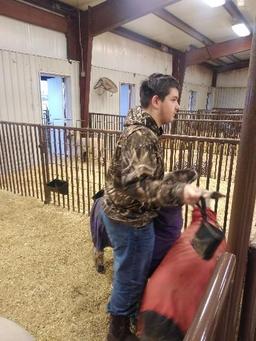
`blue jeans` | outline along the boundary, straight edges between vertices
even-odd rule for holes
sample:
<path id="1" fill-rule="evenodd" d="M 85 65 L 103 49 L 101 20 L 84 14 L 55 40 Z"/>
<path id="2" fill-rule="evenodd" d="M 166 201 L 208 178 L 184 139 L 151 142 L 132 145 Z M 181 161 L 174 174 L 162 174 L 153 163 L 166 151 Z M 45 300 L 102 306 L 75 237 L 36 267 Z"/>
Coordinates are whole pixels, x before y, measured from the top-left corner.
<path id="1" fill-rule="evenodd" d="M 102 209 L 101 214 L 105 226 L 114 251 L 114 270 L 113 287 L 110 299 L 108 305 L 108 312 L 112 315 L 117 315 L 130 316 L 136 313 L 148 276 L 154 248 L 154 242 L 155 238 L 153 222 L 139 229 L 126 224 L 116 222 L 108 218 Z"/>

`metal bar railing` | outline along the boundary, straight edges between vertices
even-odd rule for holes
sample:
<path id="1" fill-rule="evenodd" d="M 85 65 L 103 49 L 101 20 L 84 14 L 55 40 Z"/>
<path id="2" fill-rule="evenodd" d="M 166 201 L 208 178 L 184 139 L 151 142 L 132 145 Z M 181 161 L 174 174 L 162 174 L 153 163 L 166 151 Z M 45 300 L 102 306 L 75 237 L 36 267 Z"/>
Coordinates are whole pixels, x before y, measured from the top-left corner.
<path id="1" fill-rule="evenodd" d="M 21 123 L 0 122 L 0 139 L 6 138 L 3 127 L 10 127 L 8 138 L 13 150 L 18 152 L 13 159 L 12 165 L 13 169 L 4 167 L 11 154 L 2 142 L 0 146 L 0 188 L 9 190 L 24 195 L 28 195 L 36 197 L 40 196 L 41 200 L 65 207 L 74 211 L 86 213 L 90 212 L 91 199 L 95 192 L 104 186 L 106 174 L 118 139 L 122 131 L 102 130 L 55 126 L 45 126 Z M 163 135 L 160 141 L 163 148 L 164 163 L 166 172 L 184 168 L 195 168 L 199 175 L 197 183 L 200 187 L 212 190 L 218 190 L 228 197 L 221 200 L 215 209 L 218 213 L 219 222 L 225 229 L 228 223 L 230 204 L 234 180 L 236 157 L 238 150 L 239 140 L 210 137 L 187 136 L 181 135 Z M 48 191 L 47 183 L 55 179 L 67 181 L 69 190 L 65 197 L 61 194 Z M 10 186 L 10 181 L 15 173 L 15 188 Z M 25 142 L 28 148 L 21 148 L 21 141 Z M 189 212 L 186 208 L 185 221 L 186 223 Z M 33 134 L 27 134 L 28 128 L 32 130 Z"/>
<path id="2" fill-rule="evenodd" d="M 183 341 L 207 341 L 214 340 L 214 336 L 221 314 L 223 308 L 226 303 L 227 297 L 232 285 L 232 282 L 234 274 L 236 260 L 234 255 L 229 253 L 224 253 L 218 262 L 206 292 L 197 312 L 196 316 Z"/>
<path id="3" fill-rule="evenodd" d="M 185 135 L 217 137 L 232 138 L 239 138 L 241 129 L 242 116 L 237 114 L 233 115 L 202 114 L 192 113 L 181 113 L 181 112 L 176 115 L 176 119 L 171 124 L 167 124 L 163 126 L 164 133 L 180 134 Z M 106 114 L 90 113 L 89 128 L 106 130 L 119 131 L 123 129 L 126 117 L 127 116 L 123 116 Z"/>

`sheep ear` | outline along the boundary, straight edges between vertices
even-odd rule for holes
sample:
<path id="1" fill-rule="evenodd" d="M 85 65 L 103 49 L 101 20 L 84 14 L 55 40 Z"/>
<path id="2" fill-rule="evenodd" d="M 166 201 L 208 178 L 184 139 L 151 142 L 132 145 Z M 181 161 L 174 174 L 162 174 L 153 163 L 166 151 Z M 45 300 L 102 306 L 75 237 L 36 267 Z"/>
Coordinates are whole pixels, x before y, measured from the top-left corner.
<path id="1" fill-rule="evenodd" d="M 203 197 L 206 199 L 219 199 L 225 197 L 225 195 L 216 191 L 206 191 L 203 193 Z"/>

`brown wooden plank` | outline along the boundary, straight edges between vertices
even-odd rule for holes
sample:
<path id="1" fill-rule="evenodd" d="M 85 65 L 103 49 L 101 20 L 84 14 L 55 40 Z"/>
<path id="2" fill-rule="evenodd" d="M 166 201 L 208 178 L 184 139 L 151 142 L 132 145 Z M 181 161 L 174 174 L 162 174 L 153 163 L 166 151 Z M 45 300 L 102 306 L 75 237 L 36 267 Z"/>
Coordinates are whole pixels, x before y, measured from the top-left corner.
<path id="1" fill-rule="evenodd" d="M 128 22 L 148 14 L 159 8 L 165 7 L 171 5 L 180 1 L 181 0 L 139 0 L 141 1 L 133 0 L 108 0 L 96 6 L 92 7 L 92 27 L 91 31 L 93 36 L 109 31 Z"/>
<path id="2" fill-rule="evenodd" d="M 89 10 L 81 14 L 81 21 L 87 24 L 83 26 L 82 32 L 83 50 L 83 60 L 81 61 L 80 86 L 80 91 L 81 113 L 81 127 L 88 127 L 89 121 L 89 103 L 90 89 L 91 69 L 92 51 L 92 47 L 93 37 L 91 33 L 91 11 L 89 7 Z"/>
<path id="3" fill-rule="evenodd" d="M 186 64 L 187 66 L 200 63 L 205 62 L 209 60 L 213 60 L 233 54 L 250 50 L 251 46 L 252 38 L 253 37 L 249 36 L 247 37 L 239 38 L 219 43 L 213 44 L 209 46 L 197 49 L 193 49 L 186 53 Z"/>
<path id="4" fill-rule="evenodd" d="M 59 15 L 40 9 L 30 5 L 13 0 L 0 0 L 0 15 L 6 16 L 11 18 L 35 25 L 54 30 L 59 32 L 66 33 L 67 31 L 67 20 L 63 17 Z"/>
<path id="5" fill-rule="evenodd" d="M 256 183 L 255 179 L 256 159 L 256 136 L 255 132 L 256 128 L 256 34 L 253 39 L 250 60 L 247 91 L 244 111 L 240 145 L 238 156 L 235 185 L 234 190 L 230 223 L 229 236 L 228 240 L 230 249 L 237 257 L 237 264 L 230 303 L 230 309 L 226 312 L 225 316 L 227 323 L 227 335 L 223 334 L 223 340 L 232 341 L 236 339 L 236 332 L 238 324 L 240 308 L 247 262 L 247 255 L 252 225 L 256 194 Z"/>

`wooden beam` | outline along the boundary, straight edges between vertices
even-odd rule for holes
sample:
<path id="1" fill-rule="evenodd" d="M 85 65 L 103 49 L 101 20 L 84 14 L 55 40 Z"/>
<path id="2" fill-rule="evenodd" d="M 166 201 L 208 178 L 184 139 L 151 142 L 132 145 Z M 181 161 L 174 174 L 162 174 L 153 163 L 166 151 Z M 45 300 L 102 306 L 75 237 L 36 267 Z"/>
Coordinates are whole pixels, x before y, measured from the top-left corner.
<path id="1" fill-rule="evenodd" d="M 216 87 L 217 83 L 217 79 L 218 75 L 217 71 L 213 71 L 212 78 L 212 84 L 211 85 L 212 87 Z"/>
<path id="2" fill-rule="evenodd" d="M 117 27 L 123 25 L 128 22 L 148 14 L 151 13 L 158 8 L 164 7 L 178 2 L 182 0 L 139 0 L 109 0 L 95 6 L 91 8 L 92 18 L 92 26 L 91 31 L 93 36 L 112 30 Z"/>
<path id="3" fill-rule="evenodd" d="M 200 65 L 205 67 L 210 70 L 213 71 L 215 70 L 215 66 L 209 63 L 205 62 L 203 63 L 200 64 Z"/>
<path id="4" fill-rule="evenodd" d="M 49 11 L 51 11 L 65 16 L 68 15 L 77 15 L 77 12 L 78 10 L 72 6 L 69 5 L 57 0 L 23 0 L 23 2 L 25 2 L 41 8 L 43 8 Z"/>
<path id="5" fill-rule="evenodd" d="M 122 27 L 118 27 L 111 31 L 113 33 L 123 37 L 139 43 L 150 47 L 161 51 L 167 53 L 171 54 L 175 53 L 179 53 L 179 51 L 173 48 L 163 44 L 159 42 L 129 30 Z"/>
<path id="6" fill-rule="evenodd" d="M 168 11 L 164 9 L 158 9 L 153 12 L 153 14 L 157 16 L 161 19 L 177 28 L 200 42 L 205 45 L 210 45 L 214 43 L 214 42 L 196 30 L 192 27 L 181 20 L 172 14 Z"/>
<path id="7" fill-rule="evenodd" d="M 88 127 L 89 123 L 89 109 L 90 89 L 91 71 L 92 49 L 93 41 L 93 37 L 91 33 L 91 8 L 89 7 L 87 12 L 81 12 L 81 22 L 83 22 L 82 32 L 82 52 L 83 58 L 80 64 L 80 92 L 81 114 L 81 127 Z"/>
<path id="8" fill-rule="evenodd" d="M 222 66 L 216 67 L 216 71 L 217 73 L 221 73 L 223 72 L 235 70 L 243 68 L 248 68 L 249 64 L 249 60 L 241 60 L 241 61 L 234 63 L 228 64 L 224 66 Z"/>
<path id="9" fill-rule="evenodd" d="M 243 292 L 245 275 L 247 263 L 247 256 L 249 244 L 256 198 L 256 183 L 255 179 L 256 159 L 256 66 L 256 35 L 254 35 L 251 51 L 248 78 L 247 90 L 244 109 L 241 136 L 238 155 L 235 181 L 232 204 L 228 241 L 230 252 L 234 253 L 237 257 L 237 262 L 233 286 L 231 291 L 230 300 L 225 316 L 225 320 L 227 321 L 226 334 L 222 332 L 222 340 L 231 341 L 237 340 L 237 334 L 239 323 L 239 318 L 241 306 L 241 299 Z"/>
<path id="10" fill-rule="evenodd" d="M 164 9 L 158 9 L 153 12 L 153 13 L 161 19 L 182 31 L 197 40 L 201 42 L 203 45 L 208 46 L 214 44 L 214 41 L 213 41 L 192 27 L 175 16 L 168 11 Z M 229 56 L 228 58 L 234 62 L 240 60 L 234 56 Z M 226 65 L 226 63 L 220 60 L 217 60 L 217 62 L 223 65 Z"/>
<path id="11" fill-rule="evenodd" d="M 241 60 L 239 58 L 233 55 L 227 57 L 233 62 L 238 62 Z"/>
<path id="12" fill-rule="evenodd" d="M 185 75 L 186 66 L 185 63 L 185 53 L 180 52 L 176 53 L 173 53 L 172 64 L 172 74 L 178 81 L 180 85 L 180 87 L 179 102 L 181 99 L 182 91 Z"/>
<path id="13" fill-rule="evenodd" d="M 59 32 L 66 33 L 68 28 L 67 21 L 64 17 L 53 13 L 48 12 L 30 5 L 13 0 L 0 0 L 0 15 L 6 16 L 11 18 L 35 25 L 54 30 Z"/>
<path id="14" fill-rule="evenodd" d="M 253 37 L 249 36 L 248 37 L 240 38 L 232 40 L 219 43 L 213 44 L 209 46 L 197 49 L 194 49 L 186 53 L 186 66 L 190 65 L 197 64 L 208 61 L 209 60 L 213 60 L 233 54 L 250 50 L 251 46 L 252 38 Z"/>
<path id="15" fill-rule="evenodd" d="M 79 40 L 79 25 L 78 16 L 74 17 L 75 16 L 69 16 L 67 17 L 68 29 L 66 34 L 67 44 L 67 58 L 70 60 L 76 60 L 80 61 L 81 57 L 80 43 Z"/>
<path id="16" fill-rule="evenodd" d="M 226 0 L 226 2 L 224 5 L 224 7 L 226 10 L 230 15 L 234 21 L 236 21 L 240 23 L 242 22 L 246 24 L 246 25 L 252 34 L 252 28 L 250 22 L 245 17 L 234 2 L 231 0 Z"/>

